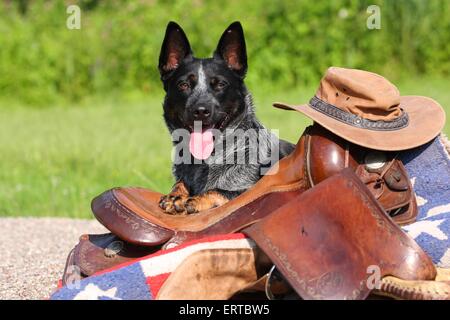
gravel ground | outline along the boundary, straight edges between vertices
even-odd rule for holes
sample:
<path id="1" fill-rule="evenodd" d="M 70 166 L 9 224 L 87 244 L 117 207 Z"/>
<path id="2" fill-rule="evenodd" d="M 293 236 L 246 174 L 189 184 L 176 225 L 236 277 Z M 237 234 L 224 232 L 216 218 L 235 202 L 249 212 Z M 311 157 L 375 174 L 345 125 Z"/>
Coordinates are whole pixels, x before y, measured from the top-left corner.
<path id="1" fill-rule="evenodd" d="M 104 227 L 94 220 L 79 220 L 63 218 L 0 218 L 0 299 L 47 299 L 56 287 L 57 282 L 61 277 L 67 255 L 77 242 L 80 235 L 84 233 L 106 233 Z"/>

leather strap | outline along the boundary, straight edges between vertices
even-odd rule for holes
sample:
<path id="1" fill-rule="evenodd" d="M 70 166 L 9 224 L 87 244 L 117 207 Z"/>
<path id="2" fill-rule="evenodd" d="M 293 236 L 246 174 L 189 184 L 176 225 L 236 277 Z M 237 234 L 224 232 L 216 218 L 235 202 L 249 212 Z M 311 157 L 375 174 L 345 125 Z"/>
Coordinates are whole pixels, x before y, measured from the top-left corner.
<path id="1" fill-rule="evenodd" d="M 359 128 L 377 131 L 392 131 L 401 129 L 407 127 L 409 123 L 409 118 L 407 113 L 402 110 L 402 114 L 394 120 L 390 121 L 375 121 L 363 118 L 354 114 L 345 111 L 320 99 L 316 95 L 309 101 L 309 106 L 315 110 L 348 125 Z"/>

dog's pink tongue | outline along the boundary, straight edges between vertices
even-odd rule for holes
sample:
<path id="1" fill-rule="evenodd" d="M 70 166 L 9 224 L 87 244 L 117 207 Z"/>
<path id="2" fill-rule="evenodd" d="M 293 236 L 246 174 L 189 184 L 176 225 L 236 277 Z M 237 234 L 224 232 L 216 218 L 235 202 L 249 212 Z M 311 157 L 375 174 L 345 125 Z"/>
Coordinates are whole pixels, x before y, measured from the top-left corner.
<path id="1" fill-rule="evenodd" d="M 197 132 L 195 131 L 191 133 L 190 138 L 189 145 L 189 149 L 192 155 L 199 160 L 203 160 L 208 158 L 211 154 L 214 148 L 213 138 L 213 134 L 211 130 L 207 130 L 203 132 Z"/>

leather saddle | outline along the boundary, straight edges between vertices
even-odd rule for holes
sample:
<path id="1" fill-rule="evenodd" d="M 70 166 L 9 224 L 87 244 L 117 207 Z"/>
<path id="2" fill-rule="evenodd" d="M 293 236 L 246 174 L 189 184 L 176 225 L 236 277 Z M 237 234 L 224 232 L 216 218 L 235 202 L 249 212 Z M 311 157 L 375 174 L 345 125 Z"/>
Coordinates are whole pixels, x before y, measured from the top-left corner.
<path id="1" fill-rule="evenodd" d="M 318 184 L 313 188 L 296 196 L 289 202 L 260 221 L 243 230 L 266 254 L 302 299 L 365 299 L 383 277 L 390 276 L 405 280 L 435 280 L 436 271 L 431 260 L 419 246 L 390 219 L 372 193 L 349 167 Z"/>
<path id="2" fill-rule="evenodd" d="M 442 269 L 435 269 L 430 259 L 416 243 L 408 236 L 387 216 L 377 200 L 351 169 L 347 168 L 294 198 L 258 222 L 242 231 L 258 244 L 246 254 L 239 249 L 233 250 L 211 249 L 198 252 L 185 259 L 163 285 L 157 295 L 156 299 L 262 299 L 267 298 L 276 299 L 378 299 L 382 296 L 397 299 L 450 299 L 449 282 Z"/>
<path id="3" fill-rule="evenodd" d="M 333 134 L 319 125 L 315 124 L 305 131 L 292 154 L 284 158 L 251 188 L 239 196 L 219 207 L 189 215 L 181 216 L 167 214 L 157 205 L 163 194 L 142 188 L 115 188 L 107 191 L 94 199 L 91 206 L 95 217 L 108 229 L 120 238 L 131 243 L 147 246 L 165 244 L 179 244 L 185 241 L 212 234 L 237 232 L 247 225 L 263 217 L 300 192 L 302 192 L 347 167 L 352 168 L 371 191 L 386 211 L 400 224 L 413 222 L 417 213 L 416 203 L 412 187 L 405 169 L 401 161 L 395 158 L 395 153 L 381 152 L 357 146 Z"/>
<path id="4" fill-rule="evenodd" d="M 81 276 L 88 276 L 98 271 L 135 258 L 139 254 L 145 255 L 154 252 L 155 248 L 167 248 L 192 240 L 211 235 L 238 232 L 262 219 L 300 194 L 324 180 L 346 168 L 350 168 L 366 186 L 388 214 L 399 224 L 405 224 L 414 221 L 417 211 L 415 196 L 405 168 L 392 152 L 381 152 L 361 147 L 340 138 L 316 123 L 306 129 L 292 153 L 278 162 L 275 166 L 250 189 L 222 206 L 186 216 L 176 216 L 165 213 L 158 204 L 162 194 L 143 188 L 114 188 L 103 193 L 93 200 L 91 206 L 95 216 L 112 234 L 94 236 L 82 235 L 80 242 L 69 257 L 68 265 L 90 265 L 91 268 L 81 267 Z"/>

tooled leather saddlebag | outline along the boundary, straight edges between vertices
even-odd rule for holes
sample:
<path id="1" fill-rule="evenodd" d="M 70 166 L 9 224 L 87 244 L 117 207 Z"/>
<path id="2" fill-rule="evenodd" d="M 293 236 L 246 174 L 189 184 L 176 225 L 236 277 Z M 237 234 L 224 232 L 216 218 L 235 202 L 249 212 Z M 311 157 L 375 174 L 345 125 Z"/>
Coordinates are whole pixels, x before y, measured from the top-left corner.
<path id="1" fill-rule="evenodd" d="M 415 221 L 418 210 L 413 188 L 406 170 L 401 160 L 397 159 L 398 152 L 385 152 L 358 146 L 330 132 L 318 124 L 314 124 L 305 131 L 305 165 L 308 182 L 311 187 L 346 168 L 351 168 L 368 188 L 384 209 L 399 225 L 405 225 Z"/>
<path id="2" fill-rule="evenodd" d="M 433 280 L 437 274 L 432 262 L 419 246 L 388 217 L 372 194 L 351 169 L 346 169 L 298 196 L 262 220 L 243 230 L 269 257 L 302 299 L 365 299 L 373 289 L 368 278 L 372 275 L 371 270 L 378 270 L 379 281 L 385 276 L 389 275 L 406 280 Z"/>

